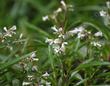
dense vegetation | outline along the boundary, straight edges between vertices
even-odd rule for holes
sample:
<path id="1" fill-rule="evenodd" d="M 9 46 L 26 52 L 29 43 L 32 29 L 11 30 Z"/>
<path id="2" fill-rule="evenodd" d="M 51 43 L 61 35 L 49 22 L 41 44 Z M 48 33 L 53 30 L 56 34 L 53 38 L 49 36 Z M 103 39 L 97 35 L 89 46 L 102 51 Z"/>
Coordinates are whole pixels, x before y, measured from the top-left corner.
<path id="1" fill-rule="evenodd" d="M 0 0 L 0 86 L 110 86 L 110 26 L 110 2 L 105 0 L 67 0 L 63 1 L 57 0 Z"/>

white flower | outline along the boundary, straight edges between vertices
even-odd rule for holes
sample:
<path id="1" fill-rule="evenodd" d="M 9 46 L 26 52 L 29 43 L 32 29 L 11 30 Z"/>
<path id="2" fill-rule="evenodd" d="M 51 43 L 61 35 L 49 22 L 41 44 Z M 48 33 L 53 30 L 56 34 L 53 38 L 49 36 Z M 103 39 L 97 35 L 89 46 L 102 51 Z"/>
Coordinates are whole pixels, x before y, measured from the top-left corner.
<path id="1" fill-rule="evenodd" d="M 4 35 L 4 37 L 12 37 L 13 34 L 16 34 L 15 29 L 16 31 L 16 26 L 15 25 L 13 26 L 9 29 L 8 29 L 5 27 L 3 28 L 5 32 Z"/>
<path id="2" fill-rule="evenodd" d="M 30 78 L 34 77 L 31 75 L 26 76 L 29 78 Z"/>
<path id="3" fill-rule="evenodd" d="M 65 50 L 65 45 L 69 44 L 67 42 L 63 42 L 60 49 L 64 54 Z"/>
<path id="4" fill-rule="evenodd" d="M 50 28 L 54 31 L 55 31 L 55 34 L 58 34 L 62 32 L 63 30 L 60 26 L 59 30 L 58 28 L 55 27 L 57 26 L 54 26 Z"/>
<path id="5" fill-rule="evenodd" d="M 78 33 L 77 36 L 79 38 L 84 38 L 86 35 L 83 33 Z"/>
<path id="6" fill-rule="evenodd" d="M 48 77 L 49 75 L 47 71 L 46 73 L 41 76 L 45 77 Z"/>
<path id="7" fill-rule="evenodd" d="M 56 32 L 58 32 L 58 28 L 57 30 L 56 26 L 54 26 L 50 28 Z"/>
<path id="8" fill-rule="evenodd" d="M 36 57 L 36 53 L 34 52 L 33 51 L 30 57 L 32 58 Z"/>
<path id="9" fill-rule="evenodd" d="M 38 71 L 37 66 L 33 66 L 32 69 L 32 71 Z"/>
<path id="10" fill-rule="evenodd" d="M 101 47 L 102 45 L 98 42 L 91 42 L 92 45 L 96 47 Z"/>
<path id="11" fill-rule="evenodd" d="M 61 26 L 59 29 L 59 32 L 62 32 L 63 30 L 63 28 Z"/>
<path id="12" fill-rule="evenodd" d="M 98 32 L 93 35 L 97 37 L 104 35 L 102 33 L 102 32 Z"/>
<path id="13" fill-rule="evenodd" d="M 66 8 L 66 2 L 65 4 L 64 0 L 60 0 L 62 1 L 60 2 L 65 10 L 66 10 L 67 6 Z"/>
<path id="14" fill-rule="evenodd" d="M 101 14 L 99 15 L 103 17 L 107 16 L 107 12 L 103 10 L 99 12 Z"/>
<path id="15" fill-rule="evenodd" d="M 80 33 L 84 31 L 85 30 L 83 26 L 79 26 L 81 27 L 78 27 L 73 30 L 69 31 L 70 34 L 76 34 L 80 32 Z"/>
<path id="16" fill-rule="evenodd" d="M 39 59 L 34 57 L 36 57 L 36 52 L 33 52 L 30 57 L 33 61 L 38 61 Z"/>
<path id="17" fill-rule="evenodd" d="M 58 38 L 54 40 L 55 45 L 56 44 L 60 44 L 62 41 L 62 40 Z"/>
<path id="18" fill-rule="evenodd" d="M 53 47 L 54 51 L 56 54 L 61 53 L 59 54 L 64 53 L 65 53 L 65 48 L 66 50 L 65 45 L 69 44 L 66 42 L 61 43 L 60 45 L 58 44 L 54 44 Z"/>
<path id="19" fill-rule="evenodd" d="M 12 31 L 16 30 L 16 26 L 15 25 L 11 27 L 10 30 L 14 30 Z"/>
<path id="20" fill-rule="evenodd" d="M 32 83 L 30 82 L 23 82 L 22 85 L 25 86 L 30 85 Z"/>
<path id="21" fill-rule="evenodd" d="M 50 44 L 48 45 L 52 45 L 54 42 L 54 40 L 53 39 L 46 38 L 45 42 L 48 43 Z"/>
<path id="22" fill-rule="evenodd" d="M 60 50 L 60 45 L 56 44 L 58 45 L 54 44 L 53 47 L 54 51 L 56 54 L 61 53 Z"/>
<path id="23" fill-rule="evenodd" d="M 62 8 L 58 8 L 55 12 L 55 13 L 59 13 L 62 12 Z"/>
<path id="24" fill-rule="evenodd" d="M 38 61 L 40 59 L 36 58 L 33 58 L 34 61 Z"/>
<path id="25" fill-rule="evenodd" d="M 64 34 L 61 34 L 57 37 L 61 38 L 61 36 L 64 40 L 66 38 Z"/>
<path id="26" fill-rule="evenodd" d="M 79 27 L 75 29 L 79 32 L 82 32 L 86 29 L 82 26 Z"/>
<path id="27" fill-rule="evenodd" d="M 2 28 L 5 29 L 3 30 L 7 32 L 8 31 L 6 27 Z"/>
<path id="28" fill-rule="evenodd" d="M 44 16 L 43 15 L 42 20 L 45 21 L 49 20 L 49 19 L 48 15 Z"/>

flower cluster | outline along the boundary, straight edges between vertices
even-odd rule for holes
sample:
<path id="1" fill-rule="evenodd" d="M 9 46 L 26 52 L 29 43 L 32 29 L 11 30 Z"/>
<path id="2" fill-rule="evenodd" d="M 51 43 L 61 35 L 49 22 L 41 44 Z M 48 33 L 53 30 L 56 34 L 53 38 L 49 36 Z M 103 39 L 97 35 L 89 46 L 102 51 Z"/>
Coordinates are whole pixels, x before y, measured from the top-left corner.
<path id="1" fill-rule="evenodd" d="M 36 58 L 36 52 L 34 50 L 31 55 L 29 55 L 31 56 L 27 58 L 22 60 L 23 61 L 19 62 L 20 66 L 23 67 L 23 70 L 24 68 L 27 72 L 29 68 L 29 63 L 33 64 L 32 65 L 31 71 L 32 70 L 33 71 L 37 71 L 37 67 L 34 65 L 37 65 L 33 63 L 36 62 L 40 59 Z"/>
<path id="2" fill-rule="evenodd" d="M 51 20 L 55 20 L 53 21 L 58 22 L 57 19 L 58 16 L 61 12 L 74 11 L 73 6 L 74 5 L 68 5 L 63 1 L 65 0 L 61 0 L 60 2 L 61 6 L 54 11 L 53 12 L 52 14 L 44 16 L 42 18 L 43 21 Z"/>
<path id="3" fill-rule="evenodd" d="M 55 27 L 57 26 L 53 26 L 53 27 L 50 28 L 54 31 L 53 33 L 57 35 L 57 38 L 53 39 L 51 39 L 47 38 L 45 42 L 48 43 L 50 44 L 48 45 L 52 45 L 53 49 L 54 49 L 55 53 L 60 53 L 58 54 L 65 53 L 65 45 L 69 44 L 66 42 L 65 41 L 65 35 L 62 27 L 58 28 Z"/>
<path id="4" fill-rule="evenodd" d="M 2 32 L 0 34 L 0 38 L 1 40 L 0 41 L 2 45 L 4 44 L 6 48 L 11 49 L 9 50 L 13 50 L 13 47 L 9 44 L 12 43 L 12 40 L 11 40 L 16 33 L 16 26 L 15 25 L 10 28 L 8 30 L 7 27 L 4 27 Z"/>
<path id="5" fill-rule="evenodd" d="M 2 32 L 1 30 L 0 37 L 0 42 L 3 46 L 4 44 L 4 47 L 9 49 L 11 52 L 13 49 L 13 44 L 14 46 L 16 42 L 17 45 L 17 41 L 21 40 L 23 38 L 23 34 L 22 33 L 19 35 L 20 36 L 16 38 L 15 36 L 17 36 L 16 30 L 17 30 L 16 26 L 14 25 L 10 28 L 8 30 L 7 27 L 4 27 Z M 20 41 L 19 45 L 21 43 L 22 44 Z"/>
<path id="6" fill-rule="evenodd" d="M 47 37 L 45 42 L 52 46 L 52 48 L 53 48 L 55 53 L 58 54 L 62 54 L 63 53 L 64 55 L 66 48 L 65 46 L 68 44 L 65 40 L 65 34 L 66 34 L 64 30 L 64 27 L 62 26 L 55 25 L 50 28 L 53 30 L 53 34 L 57 35 L 56 36 L 56 38 L 52 39 L 48 38 Z M 56 22 L 58 22 L 57 19 L 57 15 L 58 17 L 59 13 L 63 12 L 72 11 L 73 7 L 72 5 L 68 5 L 62 0 L 61 0 L 60 4 L 61 2 L 61 7 L 60 7 L 56 10 L 53 12 L 54 13 L 48 16 L 44 16 L 43 19 L 42 17 L 43 21 L 50 20 L 52 19 L 53 20 Z"/>
<path id="7" fill-rule="evenodd" d="M 47 86 L 51 86 L 51 82 L 47 81 L 43 79 L 41 79 L 40 84 L 39 86 L 45 86 L 43 85 Z M 46 79 L 49 79 L 47 78 L 51 75 L 47 73 L 49 72 L 45 72 L 42 76 L 43 77 Z"/>
<path id="8" fill-rule="evenodd" d="M 67 34 L 72 36 L 77 35 L 77 38 L 82 39 L 86 37 L 91 34 L 91 32 L 86 30 L 85 28 L 87 27 L 84 25 L 81 26 L 77 27 L 72 30 L 68 31 Z"/>
<path id="9" fill-rule="evenodd" d="M 88 37 L 88 41 L 90 38 L 91 42 L 90 44 L 94 46 L 95 47 L 101 47 L 102 45 L 103 44 L 98 41 L 100 40 L 94 41 L 97 39 L 103 36 L 103 33 L 101 31 L 94 33 L 94 36 L 92 32 L 87 30 L 88 29 L 84 29 L 88 26 L 83 25 L 78 27 L 77 27 L 72 30 L 68 31 L 67 34 L 67 35 L 72 36 L 76 35 L 78 37 L 76 38 L 83 39 L 87 39 Z"/>
<path id="10" fill-rule="evenodd" d="M 2 32 L 0 38 L 2 39 L 1 42 L 4 42 L 6 38 L 7 40 L 8 37 L 12 37 L 15 33 L 16 34 L 15 30 L 16 32 L 16 26 L 15 25 L 13 26 L 9 29 L 6 28 L 8 27 L 4 27 L 3 30 L 4 30 L 3 33 Z"/>
<path id="11" fill-rule="evenodd" d="M 22 84 L 24 86 L 31 85 L 35 84 L 33 82 L 33 80 L 37 79 L 36 78 L 33 73 L 37 71 L 38 71 L 36 63 L 39 59 L 35 57 L 38 57 L 36 56 L 36 52 L 34 50 L 31 55 L 29 55 L 31 56 L 26 59 L 23 59 L 20 63 L 19 61 L 20 68 L 21 66 L 24 70 L 25 71 L 27 72 L 26 80 L 24 80 Z M 34 71 L 32 73 L 28 73 L 28 71 Z"/>
<path id="12" fill-rule="evenodd" d="M 52 46 L 53 50 L 54 50 L 55 54 L 65 54 L 66 48 L 67 43 L 68 45 L 68 38 L 76 36 L 74 37 L 77 37 L 79 39 L 84 40 L 82 39 L 87 39 L 87 38 L 92 40 L 90 44 L 96 47 L 101 47 L 101 44 L 94 39 L 97 39 L 98 37 L 102 37 L 103 35 L 101 31 L 94 33 L 94 36 L 92 32 L 86 29 L 88 25 L 84 24 L 81 25 L 76 27 L 68 31 L 65 31 L 65 30 L 64 26 L 61 26 L 55 25 L 50 28 L 53 30 L 53 34 L 55 34 L 55 38 L 46 38 L 45 42 Z M 57 9 L 57 10 L 53 12 L 53 14 L 48 16 L 48 15 L 44 17 L 43 16 L 43 21 L 49 20 L 53 19 L 56 23 L 57 21 L 57 17 L 59 14 L 60 13 L 67 12 L 70 8 L 71 10 L 73 6 L 69 5 L 67 5 L 63 0 L 59 3 L 61 3 L 61 7 Z"/>

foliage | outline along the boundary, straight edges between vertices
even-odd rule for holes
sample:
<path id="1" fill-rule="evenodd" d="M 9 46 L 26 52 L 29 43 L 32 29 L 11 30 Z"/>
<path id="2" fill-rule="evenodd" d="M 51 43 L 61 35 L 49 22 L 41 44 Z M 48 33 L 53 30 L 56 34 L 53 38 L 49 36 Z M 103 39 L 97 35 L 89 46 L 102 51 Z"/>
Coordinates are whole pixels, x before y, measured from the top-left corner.
<path id="1" fill-rule="evenodd" d="M 104 86 L 106 85 L 110 86 L 110 43 L 109 45 L 110 35 L 109 33 L 110 29 L 110 22 L 109 18 L 110 18 L 109 12 L 110 8 L 110 2 L 103 1 L 97 0 L 66 0 L 64 1 L 50 0 L 1 0 L 0 5 L 0 11 L 1 9 L 0 18 L 0 25 L 2 29 L 0 29 L 0 86 L 16 86 L 14 85 L 21 86 L 95 86 L 100 85 Z"/>

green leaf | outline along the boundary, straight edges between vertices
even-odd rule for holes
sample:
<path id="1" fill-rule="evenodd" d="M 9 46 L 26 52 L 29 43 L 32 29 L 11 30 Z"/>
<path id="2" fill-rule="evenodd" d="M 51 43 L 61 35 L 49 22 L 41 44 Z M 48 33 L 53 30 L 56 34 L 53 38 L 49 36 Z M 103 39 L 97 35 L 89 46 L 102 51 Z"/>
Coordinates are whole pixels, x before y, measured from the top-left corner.
<path id="1" fill-rule="evenodd" d="M 6 63 L 4 63 L 1 65 L 0 66 L 0 71 L 2 71 L 4 69 L 8 68 L 17 63 L 23 59 L 28 58 L 32 53 L 33 52 L 30 53 L 25 55 L 15 59 Z"/>
<path id="2" fill-rule="evenodd" d="M 90 62 L 84 62 L 79 65 L 76 69 L 76 70 L 80 70 L 86 68 L 95 66 L 99 66 L 106 65 L 110 66 L 110 62 L 98 61 L 92 61 Z"/>

